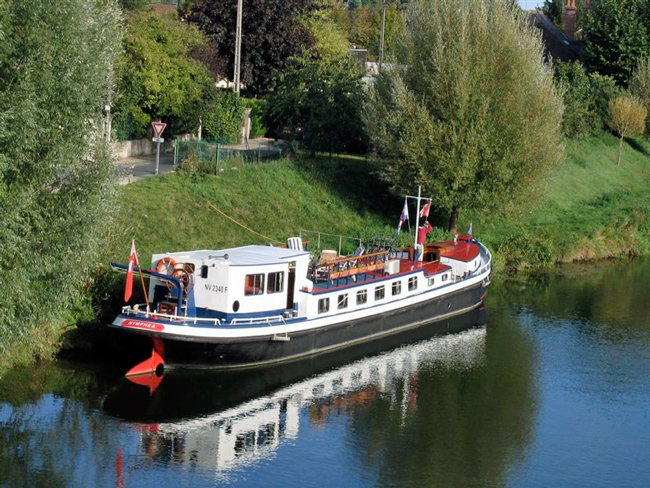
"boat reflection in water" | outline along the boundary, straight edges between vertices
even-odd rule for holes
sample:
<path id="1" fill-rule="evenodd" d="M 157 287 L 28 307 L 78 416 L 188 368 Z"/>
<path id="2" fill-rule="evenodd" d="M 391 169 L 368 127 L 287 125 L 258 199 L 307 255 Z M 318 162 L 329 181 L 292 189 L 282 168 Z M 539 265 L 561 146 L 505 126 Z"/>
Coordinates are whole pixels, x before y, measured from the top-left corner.
<path id="1" fill-rule="evenodd" d="M 142 454 L 152 460 L 195 468 L 214 470 L 215 474 L 227 477 L 229 471 L 272 456 L 283 441 L 294 439 L 299 435 L 300 409 L 309 409 L 310 420 L 316 422 L 332 408 L 339 409 L 370 402 L 380 396 L 399 402 L 403 417 L 407 415 L 416 398 L 416 389 L 410 390 L 422 368 L 442 368 L 467 369 L 480 366 L 485 358 L 486 335 L 484 312 L 481 308 L 459 316 L 425 326 L 384 340 L 305 360 L 261 369 L 237 371 L 181 370 L 166 371 L 159 388 L 150 395 L 149 389 L 125 381 L 104 400 L 104 409 L 110 414 L 132 422 L 140 429 Z M 457 332 L 434 338 L 430 335 L 442 331 Z M 395 395 L 396 389 L 402 389 L 403 395 Z M 397 345 L 396 349 L 380 353 Z"/>

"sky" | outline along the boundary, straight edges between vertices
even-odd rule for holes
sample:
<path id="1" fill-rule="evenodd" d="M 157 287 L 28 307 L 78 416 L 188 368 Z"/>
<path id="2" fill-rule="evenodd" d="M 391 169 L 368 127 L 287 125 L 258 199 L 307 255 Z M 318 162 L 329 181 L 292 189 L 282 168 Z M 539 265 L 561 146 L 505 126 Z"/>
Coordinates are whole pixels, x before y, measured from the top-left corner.
<path id="1" fill-rule="evenodd" d="M 541 6 L 544 3 L 543 0 L 518 0 L 519 5 L 525 10 L 531 10 Z"/>

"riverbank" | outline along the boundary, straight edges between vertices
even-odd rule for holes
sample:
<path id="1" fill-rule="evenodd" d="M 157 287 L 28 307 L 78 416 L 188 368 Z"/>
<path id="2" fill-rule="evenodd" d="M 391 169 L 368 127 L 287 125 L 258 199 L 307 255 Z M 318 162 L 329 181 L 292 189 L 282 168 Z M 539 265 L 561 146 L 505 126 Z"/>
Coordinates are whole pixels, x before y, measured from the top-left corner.
<path id="1" fill-rule="evenodd" d="M 25 363 L 37 350 L 40 357 L 47 357 L 62 345 L 65 352 L 91 349 L 122 303 L 123 276 L 109 272 L 107 263 L 112 260 L 124 262 L 128 259 L 131 238 L 135 237 L 141 264 L 146 265 L 152 253 L 204 248 L 221 248 L 249 243 L 279 243 L 303 228 L 369 240 L 376 236 L 393 236 L 403 200 L 389 196 L 387 189 L 374 175 L 374 163 L 363 158 L 343 157 L 285 160 L 246 164 L 224 173 L 220 177 L 174 174 L 150 178 L 122 187 L 117 202 L 119 209 L 113 224 L 107 229 L 105 251 L 99 262 L 93 283 L 87 287 L 84 302 L 79 304 L 67 327 L 48 327 L 35 345 L 23 340 L 14 358 L 0 359 L 0 372 L 14 362 Z M 540 197 L 504 217 L 485 212 L 460 211 L 460 228 L 464 231 L 472 221 L 474 233 L 493 250 L 496 274 L 549 269 L 558 263 L 650 254 L 650 142 L 638 139 L 626 145 L 621 165 L 616 165 L 617 139 L 609 134 L 595 138 L 567 142 L 566 160 L 551 175 Z M 446 215 L 432 215 L 433 224 L 439 226 L 430 238 L 445 238 Z M 405 232 L 400 238 L 403 246 L 412 242 L 412 236 Z"/>

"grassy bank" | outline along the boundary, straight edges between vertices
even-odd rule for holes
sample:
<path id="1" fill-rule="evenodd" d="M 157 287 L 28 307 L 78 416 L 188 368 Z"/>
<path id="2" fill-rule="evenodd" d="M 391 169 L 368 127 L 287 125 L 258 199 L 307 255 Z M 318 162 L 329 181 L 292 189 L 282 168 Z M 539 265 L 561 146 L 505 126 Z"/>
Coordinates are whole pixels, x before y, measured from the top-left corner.
<path id="1" fill-rule="evenodd" d="M 385 186 L 378 181 L 373 164 L 363 159 L 342 157 L 286 161 L 244 166 L 218 177 L 187 177 L 172 175 L 142 181 L 124 188 L 120 197 L 120 211 L 115 228 L 120 229 L 108 253 L 110 259 L 126 260 L 130 236 L 135 236 L 143 262 L 147 262 L 152 252 L 235 246 L 247 243 L 279 243 L 303 229 L 368 238 L 378 235 L 393 235 L 403 200 L 389 195 Z M 464 231 L 471 220 L 476 234 L 492 248 L 501 269 L 517 270 L 563 262 L 650 253 L 650 142 L 637 139 L 626 145 L 621 166 L 616 165 L 617 138 L 608 134 L 595 138 L 567 142 L 565 161 L 557 167 L 544 185 L 541 196 L 520 207 L 506 217 L 485 212 L 460 212 L 460 229 Z M 435 223 L 445 225 L 447 216 L 440 216 Z M 403 243 L 411 242 L 409 235 L 402 235 Z"/>
<path id="2" fill-rule="evenodd" d="M 100 342 L 104 324 L 113 317 L 122 304 L 123 276 L 108 271 L 107 263 L 111 260 L 127 262 L 131 237 L 135 237 L 141 263 L 148 266 L 152 252 L 169 252 L 204 248 L 215 249 L 246 244 L 278 243 L 304 229 L 369 239 L 375 236 L 394 236 L 403 200 L 389 195 L 387 189 L 376 177 L 374 164 L 360 157 L 324 158 L 312 160 L 299 158 L 242 166 L 218 177 L 169 175 L 148 179 L 123 187 L 117 202 L 119 211 L 114 223 L 107 231 L 106 250 L 84 304 L 79 304 L 78 327 L 71 326 L 61 340 L 65 347 L 77 350 Z M 638 140 L 626 145 L 621 166 L 616 165 L 616 138 L 608 134 L 597 138 L 567 142 L 566 160 L 556 168 L 544 187 L 543 194 L 507 217 L 486 213 L 460 211 L 460 228 L 463 232 L 471 220 L 476 235 L 494 251 L 496 272 L 548 268 L 559 262 L 633 255 L 650 254 L 650 142 Z M 47 328 L 48 333 L 57 337 L 38 338 L 39 344 L 55 344 L 59 332 Z M 409 233 L 402 233 L 401 244 L 412 243 Z M 438 216 L 433 223 L 444 226 L 447 216 Z M 444 231 L 436 230 L 434 238 L 444 237 Z M 0 361 L 0 371 L 11 361 Z M 325 244 L 336 249 L 338 240 Z"/>
<path id="3" fill-rule="evenodd" d="M 544 186 L 541 198 L 529 202 L 512 215 L 507 217 L 476 213 L 468 216 L 474 223 L 475 232 L 493 249 L 498 269 L 510 271 L 551 266 L 556 263 L 650 254 L 650 141 L 638 139 L 627 142 L 620 167 L 616 163 L 617 138 L 607 133 L 599 137 L 567 142 L 565 161 L 556 168 Z"/>

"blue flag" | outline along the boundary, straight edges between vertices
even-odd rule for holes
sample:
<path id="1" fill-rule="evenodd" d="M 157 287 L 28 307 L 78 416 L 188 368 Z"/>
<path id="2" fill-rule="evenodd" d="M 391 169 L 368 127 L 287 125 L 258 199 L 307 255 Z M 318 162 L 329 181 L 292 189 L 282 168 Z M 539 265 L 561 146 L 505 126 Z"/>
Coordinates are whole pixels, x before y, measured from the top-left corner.
<path id="1" fill-rule="evenodd" d="M 402 212 L 400 216 L 400 217 L 397 229 L 397 233 L 398 235 L 401 233 L 401 229 L 404 222 L 409 219 L 409 215 L 407 203 L 407 202 L 406 198 L 405 200 Z"/>

